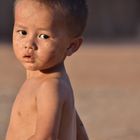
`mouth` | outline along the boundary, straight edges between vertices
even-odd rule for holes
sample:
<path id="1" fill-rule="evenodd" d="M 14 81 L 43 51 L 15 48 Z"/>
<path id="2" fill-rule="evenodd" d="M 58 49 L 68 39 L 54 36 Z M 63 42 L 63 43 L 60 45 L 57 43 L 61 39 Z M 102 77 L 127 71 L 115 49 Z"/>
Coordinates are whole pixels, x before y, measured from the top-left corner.
<path id="1" fill-rule="evenodd" d="M 24 55 L 23 58 L 24 61 L 28 63 L 33 63 L 34 61 L 34 57 L 31 55 Z"/>

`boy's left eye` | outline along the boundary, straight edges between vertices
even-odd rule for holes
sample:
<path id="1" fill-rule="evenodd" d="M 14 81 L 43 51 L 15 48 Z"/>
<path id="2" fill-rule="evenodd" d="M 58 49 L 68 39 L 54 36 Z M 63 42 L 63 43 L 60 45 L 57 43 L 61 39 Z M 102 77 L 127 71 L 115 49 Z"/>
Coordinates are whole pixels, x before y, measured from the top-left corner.
<path id="1" fill-rule="evenodd" d="M 49 37 L 49 36 L 45 34 L 41 34 L 40 33 L 39 38 L 44 39 L 48 39 Z"/>

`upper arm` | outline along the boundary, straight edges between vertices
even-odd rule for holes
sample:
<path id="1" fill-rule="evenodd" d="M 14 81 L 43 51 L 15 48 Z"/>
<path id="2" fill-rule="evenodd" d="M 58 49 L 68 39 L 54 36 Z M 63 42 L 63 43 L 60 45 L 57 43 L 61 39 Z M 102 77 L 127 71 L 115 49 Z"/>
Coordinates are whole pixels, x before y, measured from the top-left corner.
<path id="1" fill-rule="evenodd" d="M 46 83 L 39 89 L 36 100 L 37 104 L 37 117 L 36 130 L 35 135 L 40 139 L 38 140 L 43 140 L 51 137 L 52 138 L 56 139 L 57 137 L 60 123 L 61 115 L 63 104 L 63 94 L 59 85 L 54 83 Z"/>

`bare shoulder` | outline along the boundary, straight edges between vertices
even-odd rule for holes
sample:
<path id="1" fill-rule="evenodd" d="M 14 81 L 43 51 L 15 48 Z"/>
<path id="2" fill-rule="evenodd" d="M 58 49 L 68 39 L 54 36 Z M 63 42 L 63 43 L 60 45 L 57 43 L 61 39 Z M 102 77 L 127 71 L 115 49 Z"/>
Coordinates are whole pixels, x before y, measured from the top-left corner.
<path id="1" fill-rule="evenodd" d="M 55 79 L 51 78 L 53 79 L 49 78 L 51 79 L 44 80 L 40 85 L 38 88 L 37 92 L 37 96 L 36 96 L 38 100 L 50 99 L 48 100 L 51 101 L 55 101 L 64 102 L 67 98 L 68 94 L 66 93 L 70 93 L 70 88 L 68 87 L 70 87 L 67 81 L 61 79 L 57 79 L 53 78 Z"/>
<path id="2" fill-rule="evenodd" d="M 55 139 L 58 135 L 59 130 L 61 121 L 61 117 L 63 114 L 63 110 L 64 104 L 66 100 L 66 96 L 65 91 L 66 88 L 65 83 L 63 80 L 57 79 L 48 79 L 41 82 L 42 83 L 38 86 L 38 90 L 36 92 L 36 96 L 37 114 L 37 125 L 36 130 L 35 137 L 39 137 L 37 138 L 42 139 L 43 139 L 52 137 L 52 135 Z"/>

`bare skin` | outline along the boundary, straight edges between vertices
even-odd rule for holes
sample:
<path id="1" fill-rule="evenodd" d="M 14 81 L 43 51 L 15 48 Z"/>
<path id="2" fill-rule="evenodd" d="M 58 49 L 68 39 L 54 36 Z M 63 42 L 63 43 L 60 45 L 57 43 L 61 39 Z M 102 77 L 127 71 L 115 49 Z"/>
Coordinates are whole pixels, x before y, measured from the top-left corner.
<path id="1" fill-rule="evenodd" d="M 71 86 L 70 88 L 69 82 L 65 73 L 61 75 L 60 73 L 56 72 L 55 72 L 53 76 L 41 78 L 39 77 L 34 78 L 30 78 L 26 80 L 21 88 L 13 106 L 13 108 L 11 116 L 11 120 L 8 132 L 7 140 L 41 140 L 45 140 L 50 139 L 54 140 L 58 139 L 63 140 L 76 140 L 76 119 L 75 121 L 76 117 L 74 106 L 74 101 Z"/>
<path id="2" fill-rule="evenodd" d="M 77 38 L 72 38 L 68 36 L 65 27 L 64 23 L 60 21 L 59 15 L 57 15 L 55 11 L 49 10 L 44 5 L 34 1 L 22 0 L 17 3 L 15 10 L 15 20 L 13 34 L 13 46 L 15 54 L 18 60 L 22 63 L 26 70 L 27 74 L 27 78 L 23 84 L 15 100 L 12 110 L 9 126 L 7 133 L 6 140 L 84 140 L 88 140 L 85 130 L 80 119 L 76 113 L 75 109 L 73 93 L 69 79 L 65 70 L 64 61 L 66 57 L 72 55 L 79 48 L 82 41 L 81 37 Z M 81 139 L 81 136 L 85 138 Z M 25 9 L 25 5 L 27 6 Z"/>

